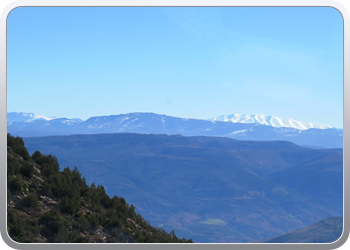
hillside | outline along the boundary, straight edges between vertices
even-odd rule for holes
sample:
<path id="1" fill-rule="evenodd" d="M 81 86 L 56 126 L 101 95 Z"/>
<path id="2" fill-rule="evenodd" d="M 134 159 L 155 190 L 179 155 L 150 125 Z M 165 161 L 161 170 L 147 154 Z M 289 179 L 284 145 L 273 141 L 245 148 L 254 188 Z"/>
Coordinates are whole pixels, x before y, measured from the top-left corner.
<path id="1" fill-rule="evenodd" d="M 343 217 L 339 216 L 337 217 L 332 217 L 324 219 L 318 222 L 306 227 L 299 229 L 293 231 L 279 236 L 264 240 L 258 241 L 253 241 L 258 244 L 259 242 L 264 243 L 331 243 L 338 240 L 342 234 L 343 230 Z"/>
<path id="2" fill-rule="evenodd" d="M 10 237 L 15 241 L 25 243 L 69 242 L 78 243 L 112 243 L 116 242 L 127 243 L 154 243 L 158 242 L 169 243 L 191 243 L 192 240 L 179 239 L 172 230 L 170 234 L 161 229 L 151 226 L 140 214 L 136 213 L 134 205 L 129 205 L 123 197 L 114 196 L 111 198 L 107 195 L 104 186 L 92 184 L 88 186 L 85 179 L 76 168 L 72 170 L 67 167 L 60 171 L 58 162 L 56 157 L 50 154 L 45 155 L 37 151 L 30 156 L 21 138 L 7 135 L 7 227 Z"/>
<path id="3" fill-rule="evenodd" d="M 103 184 L 110 195 L 119 194 L 136 206 L 138 212 L 147 217 L 153 225 L 157 225 L 167 230 L 174 229 L 179 236 L 192 238 L 196 242 L 247 242 L 255 239 L 268 238 L 309 225 L 326 217 L 342 215 L 342 149 L 315 149 L 305 148 L 289 142 L 281 141 L 241 141 L 227 138 L 213 137 L 193 137 L 119 133 L 110 134 L 59 136 L 24 138 L 29 151 L 33 153 L 37 149 L 45 153 L 54 152 L 62 166 L 78 166 L 88 181 Z M 306 184 L 299 186 L 289 186 L 285 180 L 273 179 L 273 174 L 289 170 L 294 177 L 300 175 L 300 182 Z M 311 197 L 318 190 L 308 190 L 307 181 L 314 183 L 321 181 L 327 192 L 317 194 L 316 198 Z M 319 169 L 310 176 L 309 171 L 315 168 Z M 304 166 L 301 170 L 298 166 Z"/>

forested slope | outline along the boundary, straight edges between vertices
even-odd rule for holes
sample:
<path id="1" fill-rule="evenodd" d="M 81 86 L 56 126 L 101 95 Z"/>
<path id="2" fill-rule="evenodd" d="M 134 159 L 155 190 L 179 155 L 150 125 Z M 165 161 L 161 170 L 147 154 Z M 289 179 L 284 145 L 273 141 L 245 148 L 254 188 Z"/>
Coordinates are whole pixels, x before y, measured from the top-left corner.
<path id="1" fill-rule="evenodd" d="M 162 229 L 151 226 L 141 215 L 135 212 L 135 207 L 128 204 L 124 198 L 115 196 L 111 198 L 107 195 L 103 186 L 92 184 L 88 186 L 76 167 L 72 170 L 67 167 L 60 171 L 58 162 L 56 157 L 50 154 L 46 155 L 37 151 L 30 156 L 21 137 L 12 137 L 9 133 L 7 139 L 7 202 L 8 206 L 7 215 L 7 227 L 9 235 L 16 242 L 66 242 L 86 243 L 105 242 L 112 243 L 116 242 L 129 243 L 157 242 L 170 243 L 191 243 L 193 240 L 179 239 L 173 231 L 167 233 Z"/>

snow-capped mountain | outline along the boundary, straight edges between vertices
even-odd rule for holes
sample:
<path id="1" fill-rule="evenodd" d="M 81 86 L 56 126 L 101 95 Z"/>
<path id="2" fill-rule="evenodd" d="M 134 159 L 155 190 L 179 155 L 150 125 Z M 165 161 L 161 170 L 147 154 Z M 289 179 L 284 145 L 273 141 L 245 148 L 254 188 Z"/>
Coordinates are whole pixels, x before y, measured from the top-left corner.
<path id="1" fill-rule="evenodd" d="M 8 113 L 7 114 L 7 123 L 20 122 L 31 122 L 40 120 L 42 121 L 46 121 L 59 120 L 66 124 L 80 122 L 84 121 L 78 118 L 69 119 L 67 118 L 57 118 L 53 116 L 42 115 L 40 114 L 35 113 L 15 112 L 10 112 Z"/>
<path id="2" fill-rule="evenodd" d="M 323 129 L 334 128 L 334 126 L 330 125 L 319 124 L 315 123 L 298 121 L 293 119 L 285 118 L 280 118 L 272 115 L 256 114 L 231 114 L 229 115 L 223 115 L 209 119 L 211 121 L 233 122 L 234 123 L 254 123 L 276 127 L 283 127 L 294 128 L 300 130 L 306 130 L 312 128 Z"/>
<path id="3" fill-rule="evenodd" d="M 60 135 L 85 134 L 118 133 L 160 134 L 174 135 L 179 134 L 185 136 L 208 136 L 227 137 L 240 140 L 259 140 L 264 141 L 281 140 L 290 141 L 300 145 L 315 147 L 336 148 L 343 148 L 343 129 L 327 128 L 323 129 L 315 128 L 306 129 L 302 130 L 291 127 L 274 127 L 270 125 L 257 123 L 228 122 L 215 120 L 215 121 L 174 117 L 152 113 L 129 113 L 120 115 L 100 116 L 92 117 L 84 121 L 77 119 L 58 118 L 47 120 L 43 119 L 31 119 L 36 116 L 23 116 L 31 118 L 29 120 L 15 121 L 7 123 L 7 131 L 13 135 L 24 137 Z"/>
<path id="4" fill-rule="evenodd" d="M 52 116 L 42 115 L 35 113 L 16 112 L 11 112 L 7 113 L 7 122 L 13 122 L 28 121 L 32 120 L 41 119 L 48 121 L 55 119 L 56 118 Z"/>

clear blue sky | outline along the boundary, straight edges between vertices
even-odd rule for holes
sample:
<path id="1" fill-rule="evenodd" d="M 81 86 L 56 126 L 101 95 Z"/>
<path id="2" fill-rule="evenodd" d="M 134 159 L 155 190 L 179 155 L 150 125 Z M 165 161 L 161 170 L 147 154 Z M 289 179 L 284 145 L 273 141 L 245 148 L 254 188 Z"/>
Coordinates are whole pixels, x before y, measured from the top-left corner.
<path id="1" fill-rule="evenodd" d="M 208 119 L 214 116 L 236 113 L 265 114 L 311 122 L 329 124 L 342 128 L 343 116 L 343 21 L 341 15 L 335 8 L 309 7 L 280 8 L 274 7 L 242 8 L 93 8 L 89 7 L 69 8 L 22 7 L 14 10 L 9 15 L 7 25 L 7 96 L 8 112 L 31 112 L 59 117 L 87 119 L 92 116 L 109 115 L 133 112 L 151 112 L 179 117 Z"/>

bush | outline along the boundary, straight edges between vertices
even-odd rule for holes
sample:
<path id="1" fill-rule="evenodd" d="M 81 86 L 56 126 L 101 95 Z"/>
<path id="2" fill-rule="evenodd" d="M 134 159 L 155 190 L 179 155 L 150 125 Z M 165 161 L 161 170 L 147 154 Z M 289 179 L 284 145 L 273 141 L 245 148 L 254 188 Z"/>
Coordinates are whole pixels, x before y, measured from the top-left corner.
<path id="1" fill-rule="evenodd" d="M 50 154 L 48 155 L 41 154 L 39 151 L 35 151 L 32 155 L 32 157 L 31 157 L 35 163 L 42 166 L 42 174 L 47 177 L 52 174 L 58 173 L 59 171 L 59 166 L 58 161 L 56 157 Z"/>
<path id="2" fill-rule="evenodd" d="M 86 231 L 90 228 L 90 224 L 88 220 L 87 220 L 85 215 L 81 215 L 78 219 L 75 225 L 81 232 L 85 232 Z"/>
<path id="3" fill-rule="evenodd" d="M 19 216 L 12 211 L 8 211 L 7 221 L 7 225 L 9 236 L 15 241 L 23 243 L 32 242 L 33 238 L 36 237 L 39 232 L 39 229 L 37 225 L 37 221 L 29 219 L 22 216 Z"/>
<path id="4" fill-rule="evenodd" d="M 25 176 L 29 178 L 32 178 L 34 173 L 34 167 L 32 163 L 28 162 L 24 162 L 23 166 L 21 167 L 20 172 L 23 176 Z"/>
<path id="5" fill-rule="evenodd" d="M 50 240 L 50 242 L 57 243 L 67 243 L 74 242 L 76 240 L 77 236 L 70 232 L 68 232 L 68 228 L 63 225 L 61 225 L 58 230 L 57 234 Z"/>
<path id="6" fill-rule="evenodd" d="M 45 181 L 42 187 L 43 194 L 50 197 L 54 194 L 52 192 L 51 185 L 47 182 Z"/>
<path id="7" fill-rule="evenodd" d="M 11 192 L 17 193 L 24 190 L 29 187 L 25 181 L 23 181 L 22 176 L 18 175 L 11 178 L 8 182 L 8 188 L 9 188 Z"/>
<path id="8" fill-rule="evenodd" d="M 42 225 L 46 226 L 45 227 L 42 232 L 42 233 L 48 237 L 51 237 L 57 234 L 60 227 L 65 225 L 65 223 L 64 219 L 61 214 L 59 210 L 55 208 L 52 208 L 51 210 L 45 213 L 40 217 L 39 221 Z"/>
<path id="9" fill-rule="evenodd" d="M 36 151 L 32 154 L 31 158 L 32 158 L 34 162 L 37 162 L 40 157 L 42 157 L 42 155 L 40 151 Z"/>
<path id="10" fill-rule="evenodd" d="M 54 169 L 48 164 L 47 163 L 43 163 L 41 166 L 41 174 L 46 177 L 48 177 L 55 174 L 56 173 Z"/>
<path id="11" fill-rule="evenodd" d="M 71 198 L 70 198 L 67 196 L 65 196 L 61 201 L 61 210 L 62 212 L 66 212 L 70 214 L 74 214 L 75 213 L 79 210 L 80 206 L 80 202 L 79 197 Z"/>
<path id="12" fill-rule="evenodd" d="M 89 238 L 90 237 L 84 236 L 80 236 L 72 243 L 91 243 L 91 242 Z"/>
<path id="13" fill-rule="evenodd" d="M 27 161 L 31 159 L 31 158 L 26 148 L 25 147 L 23 139 L 19 137 L 15 137 L 11 136 L 8 132 L 7 137 L 7 146 L 11 147 L 12 151 L 21 156 L 22 156 L 23 159 Z"/>
<path id="14" fill-rule="evenodd" d="M 38 197 L 36 193 L 34 193 L 36 192 L 32 193 L 23 198 L 23 203 L 26 207 L 37 208 L 39 204 L 38 201 Z"/>
<path id="15" fill-rule="evenodd" d="M 115 215 L 114 215 L 107 224 L 106 227 L 113 228 L 121 228 L 122 224 L 122 221 Z"/>
<path id="16" fill-rule="evenodd" d="M 96 214 L 94 213 L 90 215 L 88 219 L 88 223 L 89 222 L 91 227 L 94 229 L 98 227 L 99 225 L 99 220 Z"/>
<path id="17" fill-rule="evenodd" d="M 19 172 L 21 167 L 18 161 L 13 157 L 7 157 L 7 177 L 12 177 L 10 176 L 17 175 Z"/>

